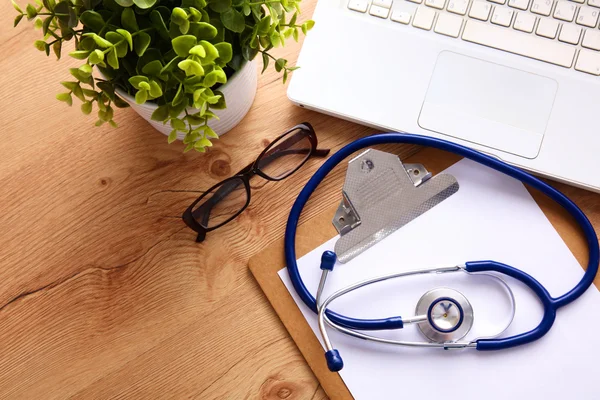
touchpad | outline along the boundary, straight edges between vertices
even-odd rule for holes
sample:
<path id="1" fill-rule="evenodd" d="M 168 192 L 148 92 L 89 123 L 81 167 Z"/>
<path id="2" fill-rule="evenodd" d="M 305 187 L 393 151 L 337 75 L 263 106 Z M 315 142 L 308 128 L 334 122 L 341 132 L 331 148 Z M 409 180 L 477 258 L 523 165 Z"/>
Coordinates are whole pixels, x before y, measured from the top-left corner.
<path id="1" fill-rule="evenodd" d="M 558 83 L 553 79 L 451 52 L 445 51 L 439 55 L 419 117 L 418 122 L 422 128 L 528 158 L 535 158 L 539 151 L 558 87 Z"/>

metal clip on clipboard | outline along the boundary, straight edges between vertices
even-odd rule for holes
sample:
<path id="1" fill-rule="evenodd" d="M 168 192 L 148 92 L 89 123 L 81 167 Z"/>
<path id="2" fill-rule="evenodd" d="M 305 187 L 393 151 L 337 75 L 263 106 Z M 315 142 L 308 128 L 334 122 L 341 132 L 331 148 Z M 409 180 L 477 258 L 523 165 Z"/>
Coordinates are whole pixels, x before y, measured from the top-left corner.
<path id="1" fill-rule="evenodd" d="M 455 178 L 447 173 L 434 176 L 420 164 L 403 164 L 397 155 L 372 149 L 368 149 L 349 162 L 342 194 L 342 200 L 332 221 L 340 236 L 334 247 L 339 262 L 344 263 L 354 258 L 389 235 L 451 196 L 459 190 L 459 184 Z"/>

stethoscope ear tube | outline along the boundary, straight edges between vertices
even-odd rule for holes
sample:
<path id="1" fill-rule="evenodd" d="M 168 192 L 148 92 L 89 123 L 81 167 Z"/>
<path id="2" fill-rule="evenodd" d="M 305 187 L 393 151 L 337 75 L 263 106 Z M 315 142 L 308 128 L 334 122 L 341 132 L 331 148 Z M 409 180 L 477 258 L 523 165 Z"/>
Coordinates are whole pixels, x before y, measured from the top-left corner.
<path id="1" fill-rule="evenodd" d="M 548 332 L 554 321 L 557 309 L 573 301 L 583 294 L 593 282 L 599 267 L 600 250 L 595 230 L 586 216 L 572 201 L 559 191 L 541 180 L 519 169 L 497 159 L 463 146 L 439 139 L 410 134 L 388 133 L 374 135 L 363 138 L 349 144 L 330 157 L 317 171 L 301 191 L 292 208 L 287 222 L 285 236 L 285 258 L 290 279 L 301 300 L 315 313 L 319 311 L 315 300 L 302 281 L 296 261 L 295 238 L 299 218 L 303 208 L 313 192 L 330 171 L 347 157 L 366 147 L 390 143 L 406 143 L 432 147 L 453 153 L 475 161 L 514 178 L 540 191 L 562 206 L 580 225 L 585 235 L 589 250 L 589 258 L 587 268 L 580 282 L 568 292 L 556 298 L 552 298 L 544 287 L 531 276 L 513 267 L 492 261 L 467 262 L 465 266 L 468 272 L 491 271 L 508 275 L 525 283 L 541 300 L 544 306 L 544 316 L 539 326 L 528 332 L 502 339 L 480 339 L 475 347 L 479 350 L 499 350 L 524 344 L 538 339 Z M 385 330 L 402 328 L 404 323 L 400 315 L 382 319 L 358 319 L 345 316 L 325 309 L 323 314 L 335 325 L 352 330 Z M 343 365 L 337 351 L 332 350 L 326 358 L 334 369 Z"/>

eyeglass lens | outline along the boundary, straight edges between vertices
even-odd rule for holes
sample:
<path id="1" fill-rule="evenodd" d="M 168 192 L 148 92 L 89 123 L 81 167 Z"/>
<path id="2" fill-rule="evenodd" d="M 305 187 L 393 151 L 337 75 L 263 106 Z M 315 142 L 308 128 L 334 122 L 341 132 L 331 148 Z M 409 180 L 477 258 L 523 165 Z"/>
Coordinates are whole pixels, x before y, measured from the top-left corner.
<path id="1" fill-rule="evenodd" d="M 309 132 L 304 129 L 298 128 L 291 131 L 287 134 L 271 144 L 269 148 L 260 158 L 257 165 L 259 170 L 271 178 L 276 179 L 282 179 L 294 171 L 309 157 L 312 146 L 309 136 Z"/>
<path id="2" fill-rule="evenodd" d="M 195 220 L 202 226 L 207 229 L 215 227 L 227 221 L 238 214 L 244 207 L 248 200 L 248 194 L 243 180 L 237 177 L 222 182 L 219 186 L 215 187 L 203 197 L 193 210 L 192 214 Z"/>

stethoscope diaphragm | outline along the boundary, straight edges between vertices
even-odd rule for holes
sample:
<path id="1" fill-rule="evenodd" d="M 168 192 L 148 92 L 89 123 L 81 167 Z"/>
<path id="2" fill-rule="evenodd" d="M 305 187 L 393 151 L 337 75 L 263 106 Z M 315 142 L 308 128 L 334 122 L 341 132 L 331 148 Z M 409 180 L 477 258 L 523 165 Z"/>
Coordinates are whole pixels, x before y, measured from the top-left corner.
<path id="1" fill-rule="evenodd" d="M 443 287 L 433 289 L 425 293 L 418 301 L 415 311 L 415 316 L 426 316 L 417 325 L 422 334 L 432 342 L 438 343 L 453 342 L 464 338 L 471 329 L 473 325 L 474 318 L 473 309 L 470 303 L 464 295 L 458 291 L 453 289 Z"/>

